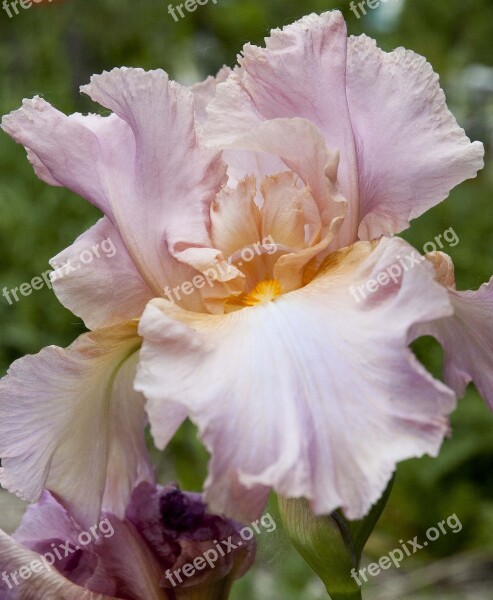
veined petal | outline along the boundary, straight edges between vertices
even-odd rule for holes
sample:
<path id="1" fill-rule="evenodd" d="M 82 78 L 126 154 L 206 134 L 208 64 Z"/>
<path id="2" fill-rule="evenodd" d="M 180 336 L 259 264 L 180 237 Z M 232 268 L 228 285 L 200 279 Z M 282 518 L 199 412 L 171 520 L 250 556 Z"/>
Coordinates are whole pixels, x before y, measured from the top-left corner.
<path id="1" fill-rule="evenodd" d="M 208 499 L 214 512 L 232 511 L 232 498 L 237 499 L 243 487 L 243 514 L 236 517 L 251 518 L 261 509 L 268 486 L 287 497 L 308 497 L 316 513 L 328 513 L 341 506 L 350 519 L 362 517 L 383 492 L 398 461 L 427 453 L 435 455 L 448 428 L 447 416 L 455 406 L 455 394 L 425 371 L 408 348 L 409 329 L 416 323 L 452 314 L 446 291 L 434 281 L 432 266 L 423 263 L 405 271 L 396 283 L 389 279 L 387 285 L 359 304 L 351 297 L 350 288 L 373 278 L 396 262 L 396 258 L 412 248 L 400 239 L 382 239 L 378 244 L 360 243 L 329 256 L 322 271 L 304 288 L 279 296 L 273 301 L 223 315 L 202 315 L 186 312 L 168 302 L 155 300 L 148 304 L 139 328 L 144 341 L 135 387 L 148 397 L 148 410 L 153 430 L 170 402 L 184 404 L 200 429 L 202 439 L 212 454 L 208 484 Z"/>
<path id="2" fill-rule="evenodd" d="M 346 94 L 347 30 L 342 14 L 337 10 L 319 15 L 312 14 L 280 30 L 274 30 L 266 41 L 266 48 L 261 48 L 247 44 L 239 61 L 241 67 L 226 82 L 218 86 L 216 97 L 208 107 L 209 122 L 206 129 L 210 140 L 221 146 L 230 144 L 266 120 L 301 117 L 314 123 L 324 135 L 326 146 L 340 152 L 342 169 L 339 174 L 343 195 L 354 203 L 358 201 L 358 187 L 356 155 Z M 352 229 L 355 237 L 357 226 L 354 208 L 352 217 L 347 217 L 344 226 L 349 228 L 349 219 L 353 219 Z"/>
<path id="3" fill-rule="evenodd" d="M 166 239 L 171 252 L 175 256 L 188 244 L 208 246 L 210 240 L 207 231 L 209 205 L 224 180 L 225 172 L 219 153 L 201 146 L 196 135 L 193 105 L 193 93 L 174 82 L 170 82 L 166 74 L 161 70 L 146 72 L 141 69 L 129 69 L 123 68 L 93 76 L 89 85 L 80 89 L 101 105 L 111 110 L 129 125 L 134 135 L 136 152 L 134 172 L 135 186 L 139 193 L 133 199 L 132 206 L 127 208 L 125 218 L 121 206 L 116 207 L 126 226 L 131 228 L 135 236 L 140 228 L 140 235 L 147 236 L 156 229 L 162 240 Z M 142 212 L 142 196 L 147 201 Z M 134 221 L 140 217 L 141 223 Z"/>
<path id="4" fill-rule="evenodd" d="M 93 227 L 79 237 L 71 246 L 54 257 L 50 262 L 55 271 L 52 277 L 53 288 L 61 303 L 82 319 L 89 329 L 107 326 L 140 317 L 148 301 L 155 297 L 141 276 L 130 256 L 118 231 L 108 218 L 104 217 Z"/>
<path id="5" fill-rule="evenodd" d="M 2 459 L 0 483 L 10 491 L 30 501 L 37 501 L 45 488 L 58 495 L 82 525 L 94 526 L 102 506 L 121 515 L 135 483 L 153 477 L 144 441 L 145 414 L 143 397 L 133 390 L 132 383 L 141 342 L 137 334 L 137 322 L 129 322 L 118 326 L 83 335 L 66 350 L 53 346 L 43 349 L 38 355 L 25 357 L 13 363 L 7 375 L 0 383 L 0 455 Z"/>
<path id="6" fill-rule="evenodd" d="M 480 142 L 471 143 L 448 110 L 436 75 L 426 60 L 402 48 L 390 53 L 383 52 L 366 36 L 347 38 L 346 26 L 339 10 L 318 15 L 310 15 L 283 29 L 273 31 L 264 48 L 246 45 L 239 69 L 217 88 L 216 98 L 208 106 L 209 121 L 206 130 L 211 142 L 227 147 L 265 121 L 281 118 L 302 117 L 312 122 L 322 133 L 329 148 L 340 151 L 339 181 L 342 193 L 348 201 L 348 208 L 340 235 L 341 246 L 361 239 L 372 239 L 401 231 L 409 226 L 409 222 L 446 198 L 452 188 L 466 179 L 474 177 L 483 166 L 483 146 Z"/>
<path id="7" fill-rule="evenodd" d="M 62 185 L 81 195 L 101 209 L 117 229 L 128 253 L 140 276 L 155 297 L 163 296 L 166 285 L 188 281 L 196 274 L 196 270 L 179 262 L 182 252 L 193 246 L 209 247 L 209 206 L 224 181 L 226 167 L 221 160 L 220 153 L 203 146 L 196 134 L 192 92 L 170 81 L 163 71 L 144 72 L 140 69 L 122 68 L 92 78 L 91 84 L 83 88 L 92 98 L 116 113 L 108 117 L 73 115 L 67 117 L 39 97 L 25 101 L 23 107 L 3 119 L 2 128 L 28 149 L 30 159 L 38 175 L 48 183 Z M 79 287 L 78 294 L 86 293 L 84 288 Z M 189 309 L 200 310 L 197 304 Z"/>
<path id="8" fill-rule="evenodd" d="M 372 239 L 402 231 L 409 226 L 409 222 L 445 199 L 453 188 L 465 180 L 474 177 L 483 166 L 484 147 L 480 142 L 471 143 L 446 106 L 445 96 L 439 84 L 439 78 L 425 58 L 401 48 L 389 53 L 380 50 L 373 39 L 363 36 L 350 38 L 348 50 L 347 93 L 356 146 L 359 172 L 360 222 L 359 233 L 360 239 Z"/>
<path id="9" fill-rule="evenodd" d="M 51 600 L 55 599 L 72 600 L 120 600 L 112 596 L 92 592 L 72 583 L 64 577 L 52 566 L 44 566 L 40 572 L 30 571 L 30 577 L 24 580 L 19 574 L 19 568 L 28 567 L 35 562 L 41 564 L 39 554 L 28 549 L 0 530 L 0 566 L 3 572 L 10 574 L 16 572 L 18 584 L 17 586 L 13 580 L 9 579 L 10 585 L 14 591 L 13 599 L 20 600 Z M 6 581 L 0 593 L 9 594 L 9 587 Z M 12 597 L 7 594 L 7 598 Z"/>

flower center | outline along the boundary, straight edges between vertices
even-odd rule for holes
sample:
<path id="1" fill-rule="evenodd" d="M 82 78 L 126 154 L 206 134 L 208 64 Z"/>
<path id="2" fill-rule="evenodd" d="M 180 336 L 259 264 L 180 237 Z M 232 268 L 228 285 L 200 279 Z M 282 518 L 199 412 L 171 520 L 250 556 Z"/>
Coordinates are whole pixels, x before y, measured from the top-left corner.
<path id="1" fill-rule="evenodd" d="M 270 279 L 268 280 L 264 280 L 258 283 L 247 295 L 242 298 L 242 304 L 245 306 L 253 306 L 269 302 L 282 294 L 282 290 L 280 282 L 275 279 Z"/>

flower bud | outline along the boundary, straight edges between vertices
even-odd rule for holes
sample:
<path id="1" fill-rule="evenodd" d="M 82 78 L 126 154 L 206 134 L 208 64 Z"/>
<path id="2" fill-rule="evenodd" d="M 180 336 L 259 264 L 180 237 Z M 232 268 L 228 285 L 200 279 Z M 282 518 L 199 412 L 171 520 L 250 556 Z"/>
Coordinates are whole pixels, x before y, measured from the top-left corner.
<path id="1" fill-rule="evenodd" d="M 206 512 L 206 508 L 199 494 L 183 493 L 174 483 L 165 487 L 141 484 L 134 492 L 126 517 L 138 530 L 150 548 L 163 570 L 161 584 L 168 592 L 170 599 L 177 600 L 220 600 L 228 598 L 232 583 L 247 571 L 253 562 L 255 551 L 255 542 L 243 540 L 240 535 L 241 525 L 233 521 Z"/>

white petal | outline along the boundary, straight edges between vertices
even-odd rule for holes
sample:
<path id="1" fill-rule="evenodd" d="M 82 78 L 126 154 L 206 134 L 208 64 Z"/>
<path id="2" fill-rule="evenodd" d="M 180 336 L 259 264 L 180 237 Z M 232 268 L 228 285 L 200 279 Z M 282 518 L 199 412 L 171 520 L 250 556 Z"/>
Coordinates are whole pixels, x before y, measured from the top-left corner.
<path id="1" fill-rule="evenodd" d="M 278 297 L 274 301 L 224 315 L 192 315 L 162 300 L 151 301 L 141 321 L 140 332 L 145 338 L 135 387 L 146 394 L 151 424 L 161 418 L 169 402 L 183 403 L 200 429 L 203 441 L 212 454 L 207 496 L 214 511 L 228 511 L 243 491 L 243 504 L 235 508 L 236 517 L 254 517 L 269 486 L 286 497 L 308 497 L 317 513 L 328 513 L 342 506 L 349 519 L 363 516 L 384 490 L 398 461 L 426 453 L 436 454 L 448 429 L 447 417 L 455 405 L 455 394 L 423 370 L 406 344 L 412 324 L 452 314 L 446 291 L 434 281 L 431 265 L 421 263 L 358 304 L 350 295 L 350 286 L 362 284 L 395 263 L 398 257 L 413 249 L 403 241 L 384 239 L 376 246 L 363 242 L 329 257 L 322 273 L 304 288 Z"/>
<path id="2" fill-rule="evenodd" d="M 97 521 L 102 506 L 121 515 L 134 485 L 143 480 L 152 480 L 153 475 L 144 440 L 145 415 L 143 397 L 133 390 L 132 383 L 141 343 L 136 331 L 136 323 L 130 322 L 119 326 L 83 335 L 66 350 L 54 346 L 46 348 L 37 355 L 25 357 L 13 363 L 7 375 L 0 383 L 0 455 L 2 459 L 0 481 L 4 487 L 30 501 L 37 501 L 45 487 L 60 497 L 81 524 L 91 526 Z"/>

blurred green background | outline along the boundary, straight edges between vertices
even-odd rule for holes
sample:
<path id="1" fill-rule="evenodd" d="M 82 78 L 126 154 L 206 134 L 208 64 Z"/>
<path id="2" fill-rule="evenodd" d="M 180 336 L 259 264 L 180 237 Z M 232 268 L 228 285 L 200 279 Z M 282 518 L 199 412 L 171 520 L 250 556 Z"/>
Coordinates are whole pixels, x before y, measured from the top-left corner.
<path id="1" fill-rule="evenodd" d="M 0 114 L 16 109 L 24 98 L 39 94 L 64 112 L 93 112 L 99 109 L 78 93 L 78 87 L 88 81 L 91 74 L 122 65 L 165 69 L 177 80 L 189 84 L 216 72 L 223 64 L 234 65 L 236 55 L 247 41 L 260 43 L 269 30 L 286 24 L 310 12 L 339 8 L 345 13 L 351 34 L 368 33 L 387 51 L 402 45 L 426 56 L 440 74 L 452 109 L 471 137 L 483 141 L 487 148 L 486 168 L 478 178 L 455 189 L 448 200 L 417 221 L 404 236 L 419 248 L 452 226 L 461 242 L 453 248 L 444 248 L 455 260 L 458 288 L 475 289 L 493 273 L 493 171 L 490 160 L 493 142 L 493 0 L 391 0 L 357 19 L 347 3 L 328 0 L 221 0 L 205 5 L 176 23 L 168 13 L 168 0 L 60 0 L 36 5 L 11 18 L 0 9 Z M 446 442 L 439 458 L 410 461 L 400 466 L 390 502 L 366 549 L 367 560 L 377 559 L 417 534 L 421 539 L 428 528 L 455 513 L 463 525 L 462 532 L 445 536 L 402 563 L 401 569 L 386 571 L 367 586 L 365 598 L 382 600 L 400 598 L 492 599 L 493 579 L 493 417 L 471 386 L 453 418 L 453 437 Z M 46 186 L 37 180 L 27 162 L 24 150 L 2 133 L 0 137 L 0 288 L 14 288 L 47 270 L 49 260 L 98 219 L 97 211 L 66 190 Z M 46 287 L 10 306 L 0 295 L 0 373 L 4 372 L 13 359 L 49 344 L 66 345 L 84 330 L 82 323 L 60 306 L 53 293 Z M 320 583 L 278 530 L 261 538 L 258 566 L 237 585 L 235 600 L 258 598 L 267 600 L 326 599 Z M 205 471 L 206 455 L 194 439 L 192 425 L 186 425 L 166 453 L 156 458 L 162 478 L 177 478 L 184 487 L 200 489 Z M 415 344 L 416 353 L 436 374 L 440 374 L 441 350 L 428 339 Z M 1 526 L 12 529 L 18 517 L 18 504 L 11 508 L 3 493 L 0 508 Z"/>

